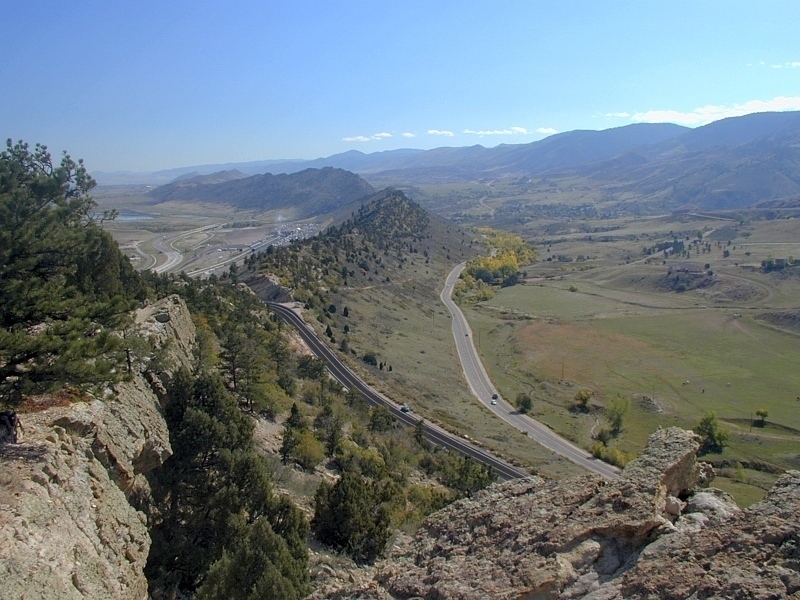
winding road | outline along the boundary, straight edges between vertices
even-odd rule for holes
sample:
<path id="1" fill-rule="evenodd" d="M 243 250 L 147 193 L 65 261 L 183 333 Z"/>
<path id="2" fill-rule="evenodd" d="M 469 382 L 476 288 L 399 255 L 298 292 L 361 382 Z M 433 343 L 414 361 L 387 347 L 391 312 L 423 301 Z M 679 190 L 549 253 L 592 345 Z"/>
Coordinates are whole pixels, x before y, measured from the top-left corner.
<path id="1" fill-rule="evenodd" d="M 153 268 L 153 271 L 159 274 L 172 271 L 181 264 L 184 255 L 173 246 L 174 242 L 183 237 L 200 232 L 221 227 L 225 223 L 218 223 L 198 228 L 183 232 L 173 237 L 168 238 L 164 236 L 160 239 L 153 241 L 153 247 L 158 251 L 166 255 L 167 259 L 165 263 Z"/>
<path id="2" fill-rule="evenodd" d="M 466 263 L 460 263 L 447 276 L 440 298 L 447 308 L 452 318 L 452 330 L 458 356 L 467 382 L 472 392 L 480 402 L 496 415 L 519 430 L 524 432 L 544 447 L 593 472 L 610 479 L 616 479 L 620 473 L 619 469 L 600 460 L 555 433 L 544 424 L 520 413 L 500 396 L 488 376 L 474 344 L 471 328 L 463 314 L 452 299 L 452 292 Z M 490 400 L 497 394 L 497 403 L 493 405 Z"/>
<path id="3" fill-rule="evenodd" d="M 415 414 L 403 411 L 401 407 L 374 389 L 354 374 L 324 342 L 320 340 L 316 334 L 293 309 L 283 304 L 268 302 L 270 309 L 295 328 L 314 354 L 325 362 L 332 375 L 346 388 L 359 391 L 371 405 L 385 405 L 399 422 L 412 426 L 418 426 L 421 421 L 425 436 L 432 443 L 471 457 L 493 468 L 503 479 L 512 479 L 528 476 L 528 473 L 487 452 L 476 445 L 425 420 Z"/>

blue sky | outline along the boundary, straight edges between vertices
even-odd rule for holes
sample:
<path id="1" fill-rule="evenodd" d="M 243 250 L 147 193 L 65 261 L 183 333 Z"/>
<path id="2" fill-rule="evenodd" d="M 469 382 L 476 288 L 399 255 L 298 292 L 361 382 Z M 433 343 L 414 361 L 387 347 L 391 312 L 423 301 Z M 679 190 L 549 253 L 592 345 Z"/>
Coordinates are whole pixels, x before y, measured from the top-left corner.
<path id="1" fill-rule="evenodd" d="M 281 158 L 314 158 L 354 149 L 371 152 L 407 147 L 422 148 L 531 142 L 552 133 L 577 129 L 601 129 L 644 121 L 670 121 L 694 127 L 726 116 L 766 110 L 800 110 L 800 2 L 791 1 L 493 1 L 318 1 L 202 2 L 198 1 L 6 2 L 0 20 L 3 57 L 0 66 L 0 132 L 4 137 L 47 144 L 54 155 L 66 149 L 75 158 L 84 158 L 90 171 L 153 170 L 190 165 Z"/>

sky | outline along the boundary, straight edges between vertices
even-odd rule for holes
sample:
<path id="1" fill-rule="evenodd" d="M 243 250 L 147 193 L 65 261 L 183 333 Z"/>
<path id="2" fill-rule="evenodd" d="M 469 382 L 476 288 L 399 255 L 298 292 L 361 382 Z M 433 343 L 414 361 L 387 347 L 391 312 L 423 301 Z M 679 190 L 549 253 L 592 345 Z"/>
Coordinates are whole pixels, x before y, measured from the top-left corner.
<path id="1" fill-rule="evenodd" d="M 603 0 L 448 1 L 426 0 L 264 0 L 251 2 L 115 0 L 72 2 L 4 1 L 0 21 L 3 56 L 0 60 L 0 132 L 4 138 L 46 144 L 55 156 L 65 150 L 86 162 L 89 171 L 149 171 L 194 165 L 274 159 L 316 158 L 355 149 L 366 153 L 396 149 L 529 143 L 554 133 L 579 129 L 604 129 L 640 122 L 671 122 L 693 127 L 729 116 L 772 110 L 800 110 L 800 3 L 796 0 L 607 1 Z"/>

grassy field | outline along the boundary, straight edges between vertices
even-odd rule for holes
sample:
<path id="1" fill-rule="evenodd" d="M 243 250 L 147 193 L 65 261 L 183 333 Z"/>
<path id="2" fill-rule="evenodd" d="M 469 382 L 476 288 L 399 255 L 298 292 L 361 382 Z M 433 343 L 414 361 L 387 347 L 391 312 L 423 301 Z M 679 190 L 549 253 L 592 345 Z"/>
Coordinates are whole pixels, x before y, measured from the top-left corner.
<path id="1" fill-rule="evenodd" d="M 784 221 L 758 221 L 727 228 L 720 244 L 689 260 L 713 265 L 714 275 L 708 287 L 678 293 L 668 288 L 667 269 L 679 259 L 645 262 L 642 248 L 670 232 L 708 229 L 708 219 L 678 222 L 661 219 L 634 219 L 616 224 L 613 241 L 587 240 L 585 234 L 538 242 L 546 261 L 530 266 L 527 284 L 499 290 L 493 299 L 468 308 L 468 316 L 491 376 L 505 397 L 513 398 L 522 391 L 535 397 L 534 416 L 586 448 L 600 427 L 608 427 L 601 408 L 613 397 L 630 398 L 631 407 L 614 447 L 631 454 L 641 450 L 648 434 L 660 426 L 693 427 L 706 411 L 715 411 L 723 427 L 731 431 L 730 445 L 721 453 L 706 456 L 727 476 L 719 479 L 744 505 L 756 500 L 781 470 L 800 467 L 800 328 L 794 317 L 800 304 L 800 276 L 791 269 L 781 273 L 763 273 L 757 267 L 768 257 L 786 257 L 793 247 L 799 249 L 798 233 Z M 582 387 L 595 392 L 587 412 L 575 410 L 574 393 Z M 768 410 L 767 427 L 752 427 L 757 408 Z M 547 261 L 546 256 L 591 256 L 584 262 Z M 783 315 L 783 319 L 764 320 L 764 314 Z M 743 468 L 735 477 L 730 473 L 738 462 Z"/>

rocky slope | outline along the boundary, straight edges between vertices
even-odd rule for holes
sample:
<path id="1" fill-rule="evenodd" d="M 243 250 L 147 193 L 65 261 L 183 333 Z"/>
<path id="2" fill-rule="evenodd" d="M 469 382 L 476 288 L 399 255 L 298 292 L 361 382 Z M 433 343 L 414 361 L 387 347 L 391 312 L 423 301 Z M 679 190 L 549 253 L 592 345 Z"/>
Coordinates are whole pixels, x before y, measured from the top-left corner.
<path id="1" fill-rule="evenodd" d="M 135 508 L 146 504 L 150 489 L 144 475 L 171 455 L 168 431 L 161 414 L 160 401 L 169 372 L 144 371 L 106 391 L 106 396 L 21 414 L 26 431 L 21 444 L 0 446 L 0 597 L 17 599 L 112 598 L 146 599 L 147 583 L 143 573 L 150 546 L 145 514 Z M 144 337 L 165 354 L 164 363 L 172 367 L 189 364 L 195 329 L 184 302 L 175 295 L 138 312 L 135 319 Z"/>
<path id="2" fill-rule="evenodd" d="M 493 486 L 474 499 L 459 501 L 427 519 L 414 537 L 396 545 L 387 559 L 378 565 L 370 581 L 337 590 L 319 590 L 315 598 L 404 599 L 556 599 L 589 598 L 595 600 L 626 598 L 777 598 L 800 597 L 800 473 L 792 472 L 784 476 L 763 501 L 742 512 L 724 492 L 700 489 L 713 477 L 709 466 L 696 462 L 697 440 L 695 434 L 671 427 L 653 434 L 643 455 L 626 467 L 618 481 L 610 482 L 591 475 L 553 483 L 534 477 Z"/>

